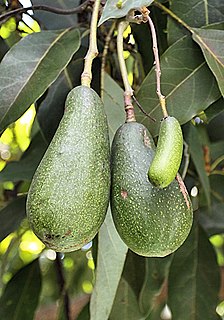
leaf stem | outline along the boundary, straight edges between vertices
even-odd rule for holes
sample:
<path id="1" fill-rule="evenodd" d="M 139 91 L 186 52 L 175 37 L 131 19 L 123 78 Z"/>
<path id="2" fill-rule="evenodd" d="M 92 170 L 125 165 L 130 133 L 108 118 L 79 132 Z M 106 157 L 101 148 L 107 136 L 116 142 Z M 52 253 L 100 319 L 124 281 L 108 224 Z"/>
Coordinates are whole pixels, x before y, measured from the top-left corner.
<path id="1" fill-rule="evenodd" d="M 112 35 L 114 31 L 116 23 L 114 22 L 113 22 L 106 37 L 105 42 L 104 49 L 102 55 L 101 73 L 101 98 L 103 101 L 104 89 L 104 76 L 106 64 L 106 60 L 108 52 L 109 46 L 109 44 L 111 40 Z"/>
<path id="2" fill-rule="evenodd" d="M 221 156 L 214 161 L 211 165 L 210 170 L 211 171 L 215 170 L 216 167 L 223 161 L 224 161 L 224 155 Z"/>
<path id="3" fill-rule="evenodd" d="M 153 21 L 152 20 L 148 14 L 148 21 L 150 28 L 152 37 L 153 47 L 153 51 L 155 59 L 155 64 L 156 68 L 155 69 L 156 75 L 156 79 L 157 87 L 156 91 L 159 98 L 160 103 L 162 110 L 164 118 L 168 116 L 168 113 L 166 107 L 166 102 L 165 97 L 161 92 L 161 84 L 160 80 L 161 74 L 160 62 L 159 57 L 157 39 L 156 32 Z"/>
<path id="4" fill-rule="evenodd" d="M 129 23 L 128 21 L 122 21 L 118 24 L 117 45 L 117 51 L 119 64 L 123 82 L 125 91 L 124 94 L 124 100 L 126 116 L 126 122 L 136 121 L 134 113 L 134 108 L 132 102 L 133 90 L 129 82 L 128 77 L 126 65 L 123 54 L 123 34 L 126 28 L 128 27 Z"/>
<path id="5" fill-rule="evenodd" d="M 84 68 L 83 72 L 81 76 L 81 84 L 90 87 L 91 82 L 92 78 L 92 65 L 94 58 L 98 55 L 97 40 L 97 26 L 99 9 L 101 0 L 95 0 L 94 6 L 93 7 L 93 11 L 91 21 L 90 31 L 89 48 L 87 53 L 85 57 Z"/>

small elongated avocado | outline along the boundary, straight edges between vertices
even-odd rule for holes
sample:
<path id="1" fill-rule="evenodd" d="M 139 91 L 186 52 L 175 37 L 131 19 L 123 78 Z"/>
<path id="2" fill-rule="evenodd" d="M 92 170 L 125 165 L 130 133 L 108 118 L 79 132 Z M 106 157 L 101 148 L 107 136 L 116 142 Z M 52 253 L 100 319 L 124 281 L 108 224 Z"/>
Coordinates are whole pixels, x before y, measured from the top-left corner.
<path id="1" fill-rule="evenodd" d="M 158 142 L 156 152 L 153 160 L 150 166 L 148 174 L 151 182 L 155 185 L 161 188 L 167 187 L 174 179 L 179 169 L 182 157 L 183 147 L 183 137 L 181 128 L 179 123 L 177 119 L 173 117 L 169 116 L 162 120 L 160 128 Z"/>
<path id="2" fill-rule="evenodd" d="M 80 86 L 71 90 L 66 101 L 64 115 L 54 136 L 34 176 L 28 193 L 27 206 L 27 214 L 30 225 L 36 235 L 50 248 L 59 252 L 68 252 L 77 250 L 87 243 L 91 241 L 98 231 L 105 217 L 109 201 L 110 187 L 110 164 L 108 127 L 106 118 L 101 100 L 95 91 L 85 86 Z"/>
<path id="3" fill-rule="evenodd" d="M 148 169 L 154 157 L 155 151 L 155 146 L 152 137 L 144 126 L 136 122 L 130 122 L 122 125 L 116 132 L 112 145 L 111 157 L 112 175 L 111 206 L 113 219 L 119 235 L 131 250 L 140 255 L 150 257 L 163 257 L 175 251 L 186 239 L 190 231 L 192 223 L 192 207 L 191 202 L 184 184 L 179 175 L 167 188 L 163 189 L 153 186 L 148 179 Z"/>

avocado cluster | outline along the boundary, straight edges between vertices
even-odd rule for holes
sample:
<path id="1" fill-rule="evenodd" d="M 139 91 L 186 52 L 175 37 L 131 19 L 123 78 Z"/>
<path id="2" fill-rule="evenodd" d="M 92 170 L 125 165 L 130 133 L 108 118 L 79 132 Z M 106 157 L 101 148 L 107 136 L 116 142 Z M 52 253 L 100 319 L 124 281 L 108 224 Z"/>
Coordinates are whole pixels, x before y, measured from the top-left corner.
<path id="1" fill-rule="evenodd" d="M 130 249 L 142 256 L 163 257 L 176 250 L 184 241 L 188 235 L 192 224 L 192 207 L 191 202 L 183 182 L 177 173 L 182 155 L 182 146 L 181 137 L 178 126 L 171 116 L 163 120 L 162 124 L 163 128 L 160 134 L 163 138 L 156 148 L 151 135 L 143 125 L 134 121 L 123 124 L 116 132 L 112 145 L 111 157 L 107 122 L 102 101 L 94 90 L 86 86 L 81 85 L 71 90 L 66 101 L 64 115 L 54 136 L 32 180 L 27 199 L 27 214 L 30 225 L 36 235 L 50 248 L 59 252 L 68 252 L 80 249 L 94 238 L 105 218 L 110 200 L 114 222 L 120 236 Z M 174 151 L 171 147 L 166 148 L 170 134 L 170 125 L 174 127 L 173 120 L 178 138 L 178 146 Z M 170 152 L 173 164 L 168 166 L 164 160 Z M 161 151 L 166 150 L 166 156 Z"/>

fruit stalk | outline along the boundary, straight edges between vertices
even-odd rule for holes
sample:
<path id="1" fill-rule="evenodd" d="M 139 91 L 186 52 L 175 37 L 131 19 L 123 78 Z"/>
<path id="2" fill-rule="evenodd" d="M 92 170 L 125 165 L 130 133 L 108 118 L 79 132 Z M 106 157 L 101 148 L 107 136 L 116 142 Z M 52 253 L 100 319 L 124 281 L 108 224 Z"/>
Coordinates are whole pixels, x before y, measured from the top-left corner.
<path id="1" fill-rule="evenodd" d="M 165 97 L 161 92 L 161 84 L 160 80 L 161 76 L 161 72 L 159 56 L 158 49 L 157 38 L 155 28 L 152 20 L 149 15 L 147 17 L 151 32 L 153 45 L 153 49 L 155 60 L 156 69 L 155 67 L 156 75 L 156 79 L 157 87 L 156 91 L 159 98 L 160 103 L 162 110 L 164 118 L 165 118 L 169 115 L 168 114 L 166 107 L 166 104 Z"/>
<path id="2" fill-rule="evenodd" d="M 125 91 L 124 94 L 124 100 L 126 116 L 126 122 L 129 122 L 136 121 L 134 112 L 134 108 L 132 102 L 133 91 L 129 82 L 128 77 L 126 66 L 123 54 L 123 34 L 125 30 L 128 26 L 129 22 L 125 21 L 121 21 L 118 26 L 117 45 L 117 50 L 120 69 L 124 86 Z"/>
<path id="3" fill-rule="evenodd" d="M 98 54 L 97 41 L 97 30 L 98 14 L 101 0 L 95 0 L 94 6 L 93 7 L 93 11 L 91 20 L 90 33 L 89 44 L 89 48 L 87 53 L 85 57 L 84 68 L 83 72 L 81 76 L 81 84 L 90 87 L 91 82 L 92 78 L 92 63 L 94 59 Z"/>

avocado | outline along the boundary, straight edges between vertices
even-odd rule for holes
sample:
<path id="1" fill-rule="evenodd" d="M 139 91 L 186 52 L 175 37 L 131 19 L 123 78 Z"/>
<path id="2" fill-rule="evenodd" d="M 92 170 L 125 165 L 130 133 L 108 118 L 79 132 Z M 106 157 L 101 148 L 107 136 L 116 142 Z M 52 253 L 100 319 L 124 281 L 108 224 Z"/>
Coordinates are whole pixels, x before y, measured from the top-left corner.
<path id="1" fill-rule="evenodd" d="M 121 238 L 131 250 L 140 255 L 150 257 L 162 257 L 168 255 L 176 250 L 186 239 L 190 231 L 192 223 L 192 207 L 191 202 L 184 184 L 179 175 L 167 188 L 161 189 L 151 184 L 148 178 L 148 169 L 155 155 L 155 147 L 154 142 L 150 134 L 144 126 L 136 122 L 130 122 L 122 125 L 117 131 L 113 140 L 111 154 L 112 181 L 111 182 L 111 206 L 113 219 L 118 232 Z"/>
<path id="2" fill-rule="evenodd" d="M 70 91 L 66 100 L 64 115 L 54 136 L 42 160 L 35 173 L 28 193 L 27 206 L 27 214 L 30 225 L 36 235 L 45 243 L 47 247 L 59 252 L 68 252 L 80 249 L 84 245 L 91 241 L 98 231 L 105 217 L 109 201 L 110 187 L 110 150 L 107 120 L 105 115 L 102 101 L 94 90 L 86 86 L 78 86 Z"/>
<path id="3" fill-rule="evenodd" d="M 160 128 L 158 142 L 156 152 L 153 160 L 149 168 L 149 172 L 148 173 L 150 181 L 155 185 L 161 188 L 165 188 L 174 180 L 179 169 L 182 157 L 183 149 L 183 137 L 181 127 L 177 119 L 173 117 L 169 116 L 162 120 Z"/>

